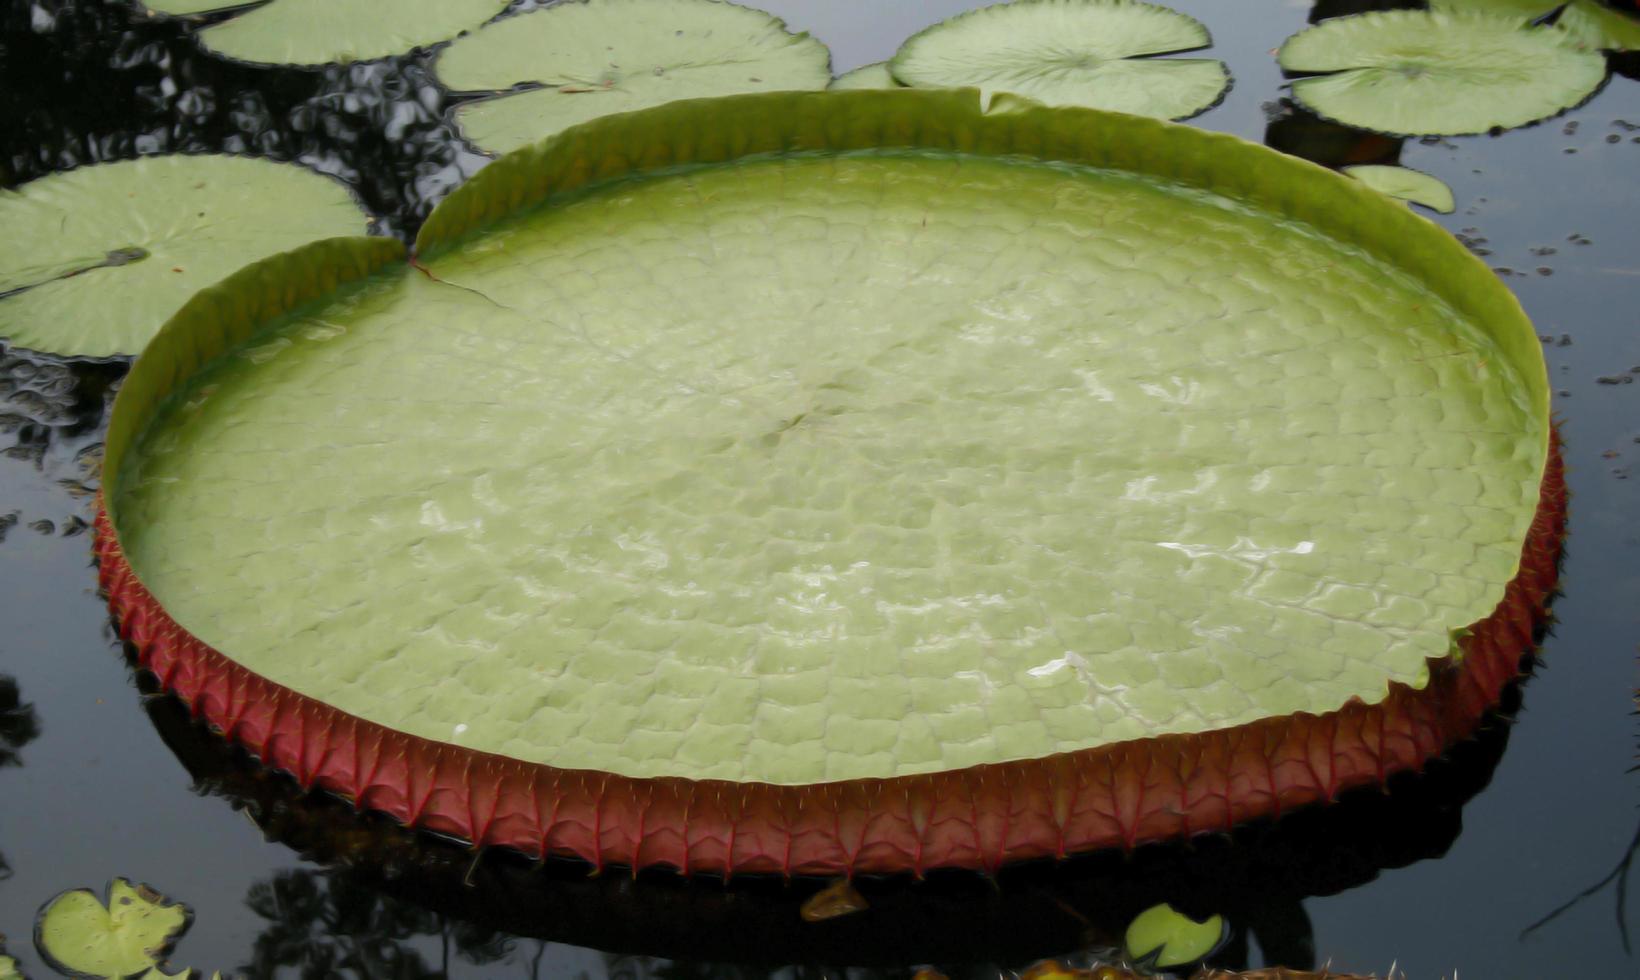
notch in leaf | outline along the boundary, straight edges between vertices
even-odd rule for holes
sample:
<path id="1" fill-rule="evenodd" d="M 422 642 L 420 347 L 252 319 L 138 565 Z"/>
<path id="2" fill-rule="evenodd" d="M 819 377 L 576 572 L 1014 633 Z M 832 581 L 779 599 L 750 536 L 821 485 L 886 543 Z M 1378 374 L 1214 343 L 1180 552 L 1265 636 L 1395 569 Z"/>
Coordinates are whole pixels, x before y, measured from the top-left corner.
<path id="1" fill-rule="evenodd" d="M 1552 28 L 1526 28 L 1500 16 L 1395 9 L 1331 19 L 1288 38 L 1277 55 L 1281 68 L 1291 73 L 1317 73 L 1293 82 L 1292 95 L 1320 116 L 1352 126 L 1394 135 L 1465 135 L 1523 126 L 1581 104 L 1599 88 L 1607 75 L 1604 56 L 1577 47 Z"/>
<path id="2" fill-rule="evenodd" d="M 1008 93 L 1055 106 L 1077 106 L 1178 120 L 1199 114 L 1217 103 L 1229 86 L 1229 73 L 1222 62 L 1210 59 L 1175 59 L 1150 57 L 1206 48 L 1212 43 L 1207 29 L 1197 20 L 1165 7 L 1131 0 L 1017 0 L 972 11 L 935 25 L 907 40 L 891 63 L 894 78 L 913 87 L 977 87 L 985 94 L 987 106 L 993 94 Z"/>
<path id="3" fill-rule="evenodd" d="M 106 906 L 89 888 L 63 892 L 45 905 L 37 917 L 34 938 L 38 951 L 52 969 L 74 978 L 117 978 L 140 977 L 151 972 L 192 922 L 192 914 L 185 905 L 175 904 L 149 886 L 115 878 L 110 885 Z"/>

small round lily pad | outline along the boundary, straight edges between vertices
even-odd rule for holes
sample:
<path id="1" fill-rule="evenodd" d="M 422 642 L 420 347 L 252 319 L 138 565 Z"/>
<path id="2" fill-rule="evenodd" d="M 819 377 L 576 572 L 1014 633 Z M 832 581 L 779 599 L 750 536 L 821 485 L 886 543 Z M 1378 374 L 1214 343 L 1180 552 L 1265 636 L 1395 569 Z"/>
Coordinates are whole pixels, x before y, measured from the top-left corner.
<path id="1" fill-rule="evenodd" d="M 1050 105 L 1073 105 L 1172 119 L 1190 117 L 1214 105 L 1230 84 L 1224 63 L 1208 59 L 1161 59 L 1148 56 L 1200 49 L 1212 43 L 1207 29 L 1195 19 L 1164 7 L 1132 0 L 1021 0 L 974 10 L 935 25 L 907 40 L 890 64 L 897 80 L 914 87 L 978 87 L 988 96 L 1006 92 Z"/>
<path id="2" fill-rule="evenodd" d="M 245 157 L 181 155 L 144 158 L 85 167 L 48 176 L 0 194 L 0 223 L 9 233 L 0 237 L 0 337 L 20 346 L 61 355 L 97 357 L 136 353 L 188 296 L 250 262 L 322 238 L 361 233 L 366 219 L 344 185 L 301 167 Z"/>
<path id="3" fill-rule="evenodd" d="M 1318 115 L 1355 127 L 1399 135 L 1462 135 L 1526 125 L 1580 104 L 1599 88 L 1607 73 L 1602 55 L 1576 47 L 1551 28 L 1522 28 L 1503 18 L 1478 14 L 1396 10 L 1334 18 L 1292 36 L 1281 47 L 1278 57 L 1282 69 L 1297 73 L 1327 73 L 1293 82 L 1292 94 Z"/>
<path id="4" fill-rule="evenodd" d="M 1381 165 L 1359 165 L 1344 167 L 1342 172 L 1385 194 L 1422 205 L 1443 214 L 1455 211 L 1455 200 L 1450 187 L 1432 175 L 1405 167 Z"/>
<path id="5" fill-rule="evenodd" d="M 117 878 L 110 884 L 107 905 L 87 888 L 68 891 L 51 900 L 38 915 L 34 939 L 39 953 L 55 971 L 74 977 L 125 977 L 144 974 L 154 969 L 169 948 L 191 923 L 191 913 L 184 905 L 174 904 L 148 886 Z"/>
<path id="6" fill-rule="evenodd" d="M 791 34 L 779 17 L 719 0 L 588 0 L 564 3 L 498 21 L 451 45 L 438 59 L 435 70 L 445 85 L 460 91 L 501 91 L 520 85 L 534 86 L 531 90 L 470 102 L 453 114 L 464 135 L 484 149 L 503 153 L 599 116 L 635 110 L 677 100 L 767 91 L 823 89 L 831 82 L 829 49 L 806 34 Z"/>
<path id="7" fill-rule="evenodd" d="M 394 0 L 390 11 L 384 11 L 380 0 L 274 0 L 201 31 L 198 39 L 208 49 L 225 56 L 256 63 L 309 65 L 370 60 L 390 56 L 445 40 L 483 23 L 506 7 L 506 0 Z M 248 6 L 242 0 L 145 0 L 144 5 L 158 14 L 187 15 Z"/>
<path id="8" fill-rule="evenodd" d="M 828 87 L 833 90 L 890 89 L 901 87 L 901 83 L 895 79 L 887 62 L 877 62 L 860 67 L 837 77 Z"/>
<path id="9" fill-rule="evenodd" d="M 1598 50 L 1632 51 L 1640 50 L 1640 14 L 1628 14 L 1591 0 L 1494 0 L 1431 0 L 1430 8 L 1437 11 L 1456 12 L 1472 12 L 1507 18 L 1518 24 L 1534 21 L 1564 5 L 1563 10 L 1552 26 L 1580 46 Z"/>

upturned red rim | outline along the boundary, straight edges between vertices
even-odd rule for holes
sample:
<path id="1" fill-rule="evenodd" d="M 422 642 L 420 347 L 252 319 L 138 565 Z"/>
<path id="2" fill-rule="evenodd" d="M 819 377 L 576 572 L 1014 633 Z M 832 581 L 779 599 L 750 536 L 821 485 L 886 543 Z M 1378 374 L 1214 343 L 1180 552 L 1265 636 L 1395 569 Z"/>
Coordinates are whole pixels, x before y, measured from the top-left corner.
<path id="1" fill-rule="evenodd" d="M 1347 789 L 1381 784 L 1398 772 L 1415 770 L 1473 731 L 1530 654 L 1556 581 L 1567 506 L 1558 436 L 1552 438 L 1537 510 L 1523 546 L 1519 569 L 1493 613 L 1469 627 L 1456 655 L 1429 660 L 1429 683 L 1420 689 L 1393 682 L 1381 703 L 1349 702 L 1334 712 L 1293 714 L 1203 733 L 1158 736 L 1045 757 L 929 774 L 798 786 L 673 778 L 633 778 L 595 771 L 561 769 L 420 738 L 354 716 L 249 671 L 177 624 L 141 583 L 127 561 L 100 496 L 95 527 L 99 577 L 121 634 L 134 647 L 136 660 L 216 731 L 248 747 L 265 764 L 404 823 L 485 846 L 502 845 L 535 857 L 569 856 L 602 866 L 670 866 L 686 873 L 845 874 L 963 868 L 992 872 L 1005 863 L 1188 836 L 1334 799 Z"/>

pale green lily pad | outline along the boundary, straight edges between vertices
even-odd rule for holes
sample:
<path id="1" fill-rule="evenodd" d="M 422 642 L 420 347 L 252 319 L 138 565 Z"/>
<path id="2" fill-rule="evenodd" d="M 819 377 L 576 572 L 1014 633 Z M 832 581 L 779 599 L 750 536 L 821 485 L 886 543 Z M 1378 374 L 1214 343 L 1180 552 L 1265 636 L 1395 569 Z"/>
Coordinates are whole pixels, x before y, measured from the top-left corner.
<path id="1" fill-rule="evenodd" d="M 502 153 L 599 116 L 635 110 L 676 100 L 766 91 L 824 89 L 831 80 L 829 49 L 808 35 L 789 33 L 783 21 L 764 12 L 716 0 L 589 0 L 560 4 L 496 22 L 453 44 L 439 56 L 435 69 L 441 81 L 457 91 L 500 90 L 526 82 L 541 89 L 466 103 L 453 116 L 466 137 L 484 149 Z"/>
<path id="2" fill-rule="evenodd" d="M 389 6 L 381 0 L 274 0 L 201 31 L 198 38 L 206 48 L 224 56 L 255 63 L 309 65 L 370 60 L 398 54 L 446 40 L 483 23 L 504 9 L 508 0 L 393 0 Z M 144 5 L 159 13 L 185 15 L 244 6 L 243 2 L 203 2 L 199 0 L 154 0 Z"/>
<path id="3" fill-rule="evenodd" d="M 37 948 L 52 968 L 75 977 L 120 978 L 142 975 L 155 968 L 170 946 L 188 928 L 192 917 L 185 905 L 173 904 L 149 887 L 116 878 L 111 884 L 107 906 L 87 888 L 66 892 L 49 902 L 39 913 L 35 936 Z"/>
<path id="4" fill-rule="evenodd" d="M 294 165 L 240 156 L 158 156 L 84 167 L 34 180 L 13 191 L 0 191 L 0 261 L 0 337 L 18 346 L 62 355 L 98 357 L 136 353 L 189 295 L 250 262 L 322 238 L 361 233 L 367 221 L 345 185 Z"/>
<path id="5" fill-rule="evenodd" d="M 795 783 L 921 775 L 1384 700 L 1393 682 L 1422 689 L 1458 629 L 1491 614 L 1516 570 L 1547 458 L 1547 380 L 1535 332 L 1496 278 L 1447 234 L 1358 183 L 1234 139 L 1129 115 L 1037 107 L 987 116 L 971 92 L 903 89 L 699 99 L 596 120 L 497 160 L 439 205 L 421 229 L 414 268 L 379 239 L 337 240 L 265 261 L 195 299 L 154 340 L 121 389 L 107 437 L 105 499 L 130 566 L 175 621 L 249 670 L 357 717 L 462 749 L 620 775 Z"/>
<path id="6" fill-rule="evenodd" d="M 1213 915 L 1202 921 L 1192 919 L 1164 903 L 1148 909 L 1135 918 L 1126 932 L 1124 944 L 1129 957 L 1136 961 L 1149 961 L 1152 966 L 1165 969 L 1194 963 L 1205 958 L 1221 945 L 1226 937 L 1226 927 L 1222 916 Z"/>
<path id="7" fill-rule="evenodd" d="M 1451 187 L 1430 174 L 1404 167 L 1381 165 L 1344 166 L 1343 172 L 1380 192 L 1427 207 L 1440 213 L 1452 213 L 1455 209 L 1455 202 Z"/>
<path id="8" fill-rule="evenodd" d="M 1292 95 L 1320 116 L 1348 125 L 1396 135 L 1462 135 L 1521 126 L 1556 114 L 1584 102 L 1606 79 L 1606 62 L 1602 55 L 1573 46 L 1559 32 L 1545 28 L 1524 29 L 1503 18 L 1475 14 L 1396 10 L 1332 18 L 1290 37 L 1278 51 L 1282 69 L 1295 73 L 1332 73 L 1294 81 Z"/>
<path id="9" fill-rule="evenodd" d="M 891 89 L 903 87 L 893 75 L 888 62 L 879 62 L 866 65 L 839 76 L 830 83 L 829 88 L 833 90 Z"/>
<path id="10" fill-rule="evenodd" d="M 1640 16 L 1626 14 L 1594 0 L 1571 0 L 1551 29 L 1563 32 L 1577 45 L 1597 50 L 1640 51 Z M 1470 12 L 1508 18 L 1518 24 L 1534 21 L 1560 6 L 1566 0 L 1431 0 L 1430 9 L 1448 12 Z"/>
<path id="11" fill-rule="evenodd" d="M 0 980 L 27 980 L 15 959 L 0 951 Z"/>
<path id="12" fill-rule="evenodd" d="M 891 62 L 893 75 L 902 83 L 918 87 L 977 87 L 987 96 L 1006 92 L 1053 106 L 1080 106 L 1172 119 L 1190 117 L 1214 105 L 1229 85 L 1229 74 L 1222 62 L 1204 59 L 1167 59 L 1142 57 L 1204 48 L 1212 42 L 1206 28 L 1194 19 L 1167 8 L 1133 0 L 1019 0 L 964 13 L 909 38 Z"/>

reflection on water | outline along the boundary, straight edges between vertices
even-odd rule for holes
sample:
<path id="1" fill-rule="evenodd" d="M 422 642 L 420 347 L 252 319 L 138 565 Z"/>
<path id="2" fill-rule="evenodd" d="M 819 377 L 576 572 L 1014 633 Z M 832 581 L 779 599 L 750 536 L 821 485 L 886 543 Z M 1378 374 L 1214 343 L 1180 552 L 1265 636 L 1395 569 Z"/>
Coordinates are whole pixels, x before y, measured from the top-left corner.
<path id="1" fill-rule="evenodd" d="M 207 732 L 174 697 L 154 696 L 145 703 L 150 718 L 202 793 L 223 798 L 250 817 L 266 838 L 291 848 L 324 870 L 283 873 L 254 885 L 246 901 L 268 924 L 257 941 L 249 973 L 262 977 L 276 964 L 322 971 L 371 957 L 395 976 L 423 977 L 426 955 L 403 945 L 414 940 L 478 964 L 502 957 L 508 935 L 602 949 L 635 976 L 761 976 L 789 962 L 828 963 L 864 968 L 850 977 L 902 977 L 905 963 L 935 963 L 955 977 L 1095 948 L 1112 948 L 1136 913 L 1164 900 L 1199 917 L 1219 911 L 1231 922 L 1234 939 L 1214 963 L 1245 969 L 1255 942 L 1267 960 L 1312 969 L 1318 960 L 1305 900 L 1359 886 L 1386 870 L 1442 855 L 1460 834 L 1464 804 L 1487 785 L 1509 739 L 1506 713 L 1422 774 L 1397 777 L 1388 790 L 1351 794 L 1333 806 L 1305 810 L 1192 842 L 1006 870 L 993 881 L 968 873 L 935 873 L 922 883 L 903 877 L 858 880 L 870 909 L 823 923 L 804 922 L 799 909 L 826 881 L 688 878 L 664 872 L 590 874 L 583 864 L 554 860 L 541 865 L 504 851 L 475 854 L 464 846 L 405 829 L 322 793 L 304 793 L 290 777 L 262 770 L 244 752 Z M 1518 693 L 1506 694 L 1506 711 L 1518 707 Z"/>
<path id="2" fill-rule="evenodd" d="M 22 765 L 20 750 L 40 735 L 41 727 L 33 706 L 22 701 L 18 684 L 12 676 L 0 675 L 0 769 Z M 11 868 L 0 851 L 0 882 L 11 876 Z M 4 788 L 0 786 L 0 799 L 4 798 Z"/>
<path id="3" fill-rule="evenodd" d="M 351 65 L 298 69 L 237 64 L 204 53 L 178 21 L 141 17 L 134 2 L 57 2 L 8 5 L 0 15 L 6 45 L 0 71 L 0 165 L 0 186 L 10 186 L 57 170 L 148 154 L 224 152 L 297 162 L 347 181 L 370 213 L 383 217 L 382 232 L 408 236 L 438 198 L 487 161 L 458 140 L 443 118 L 448 97 L 432 80 L 426 53 Z"/>

